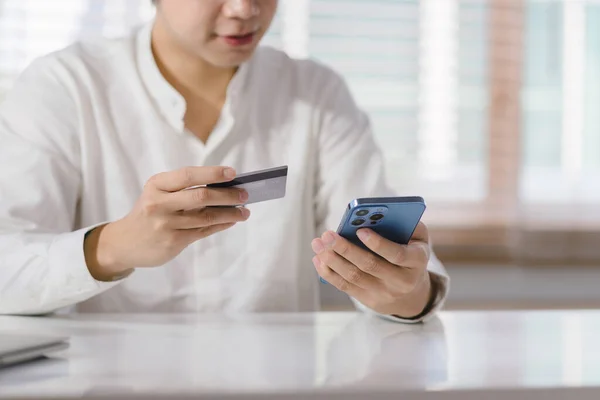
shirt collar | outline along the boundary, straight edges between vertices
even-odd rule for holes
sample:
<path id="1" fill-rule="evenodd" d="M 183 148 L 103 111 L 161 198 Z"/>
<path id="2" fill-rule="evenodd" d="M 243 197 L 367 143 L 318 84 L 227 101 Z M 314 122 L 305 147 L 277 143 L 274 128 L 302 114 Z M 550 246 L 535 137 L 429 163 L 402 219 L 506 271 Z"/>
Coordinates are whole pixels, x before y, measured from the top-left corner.
<path id="1" fill-rule="evenodd" d="M 151 46 L 151 37 L 153 22 L 143 26 L 138 33 L 137 38 L 137 56 L 140 75 L 148 93 L 153 100 L 158 109 L 163 115 L 171 126 L 178 132 L 182 133 L 185 131 L 184 120 L 186 109 L 186 102 L 182 95 L 174 88 L 169 83 L 163 76 L 158 67 L 154 58 Z M 223 111 L 226 117 L 233 119 L 235 110 L 239 100 L 243 93 L 247 79 L 250 61 L 241 65 L 228 86 L 226 96 L 226 101 Z"/>

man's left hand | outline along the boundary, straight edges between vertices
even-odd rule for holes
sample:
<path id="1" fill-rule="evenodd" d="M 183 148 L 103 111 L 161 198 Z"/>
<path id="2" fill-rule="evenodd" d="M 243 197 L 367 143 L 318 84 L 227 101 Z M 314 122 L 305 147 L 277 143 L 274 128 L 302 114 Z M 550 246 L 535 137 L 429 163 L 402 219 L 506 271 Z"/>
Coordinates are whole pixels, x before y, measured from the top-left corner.
<path id="1" fill-rule="evenodd" d="M 408 245 L 397 244 L 382 237 L 369 229 L 360 229 L 357 233 L 360 239 L 372 252 L 367 251 L 351 243 L 334 232 L 326 232 L 319 238 L 313 240 L 312 247 L 316 255 L 312 260 L 318 273 L 324 280 L 357 300 L 372 310 L 381 314 L 392 315 L 402 318 L 412 318 L 420 314 L 428 303 L 432 294 L 430 277 L 427 268 L 430 257 L 430 250 L 427 227 L 420 222 Z"/>

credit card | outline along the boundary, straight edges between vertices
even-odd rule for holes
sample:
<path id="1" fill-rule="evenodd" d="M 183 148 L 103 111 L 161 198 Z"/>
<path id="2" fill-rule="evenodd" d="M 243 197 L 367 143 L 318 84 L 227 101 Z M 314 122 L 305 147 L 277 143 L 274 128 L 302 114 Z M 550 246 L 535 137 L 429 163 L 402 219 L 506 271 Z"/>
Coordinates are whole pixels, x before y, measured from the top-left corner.
<path id="1" fill-rule="evenodd" d="M 252 204 L 282 198 L 285 196 L 288 171 L 288 165 L 274 168 L 251 172 L 238 175 L 233 181 L 206 185 L 210 188 L 243 188 L 248 192 L 249 196 L 248 201 L 244 204 Z"/>

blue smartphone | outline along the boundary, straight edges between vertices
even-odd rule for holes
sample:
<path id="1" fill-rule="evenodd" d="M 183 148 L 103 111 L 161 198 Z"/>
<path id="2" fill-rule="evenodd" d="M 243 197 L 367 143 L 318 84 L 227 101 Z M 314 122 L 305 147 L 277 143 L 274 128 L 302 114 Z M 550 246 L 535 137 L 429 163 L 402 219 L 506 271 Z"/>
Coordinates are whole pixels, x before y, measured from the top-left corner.
<path id="1" fill-rule="evenodd" d="M 426 209 L 424 198 L 415 196 L 409 197 L 363 198 L 354 200 L 349 204 L 336 233 L 360 247 L 368 250 L 356 235 L 357 231 L 362 228 L 369 228 L 384 238 L 399 244 L 408 244 Z"/>

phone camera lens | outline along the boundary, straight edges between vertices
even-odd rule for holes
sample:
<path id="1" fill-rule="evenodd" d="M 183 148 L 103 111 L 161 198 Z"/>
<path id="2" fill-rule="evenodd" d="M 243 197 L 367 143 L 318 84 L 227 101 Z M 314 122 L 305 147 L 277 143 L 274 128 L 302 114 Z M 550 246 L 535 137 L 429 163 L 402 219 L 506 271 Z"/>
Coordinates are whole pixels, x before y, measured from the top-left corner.
<path id="1" fill-rule="evenodd" d="M 361 218 L 360 218 L 353 220 L 352 223 L 353 226 L 359 226 L 365 223 L 365 219 Z"/>
<path id="2" fill-rule="evenodd" d="M 359 210 L 356 214 L 357 216 L 362 217 L 368 215 L 369 211 L 367 210 Z"/>
<path id="3" fill-rule="evenodd" d="M 370 219 L 373 221 L 378 221 L 384 218 L 384 215 L 382 214 L 375 214 L 370 217 Z"/>

